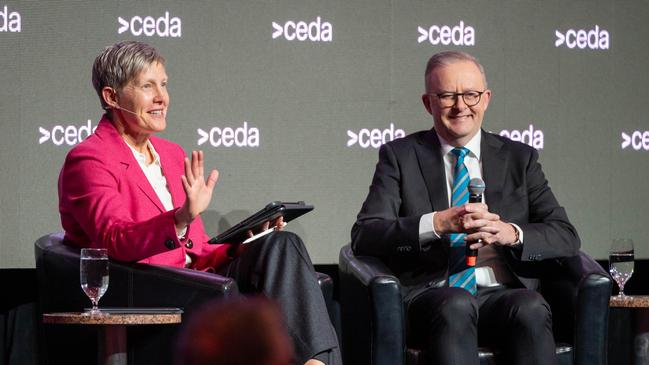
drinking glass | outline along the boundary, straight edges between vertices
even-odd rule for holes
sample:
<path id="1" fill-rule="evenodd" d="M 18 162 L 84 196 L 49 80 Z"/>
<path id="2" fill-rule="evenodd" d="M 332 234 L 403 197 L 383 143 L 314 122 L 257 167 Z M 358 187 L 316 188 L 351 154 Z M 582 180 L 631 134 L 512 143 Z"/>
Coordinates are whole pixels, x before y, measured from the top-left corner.
<path id="1" fill-rule="evenodd" d="M 634 247 L 632 239 L 614 239 L 609 254 L 609 270 L 611 275 L 618 285 L 619 287 L 619 291 L 618 298 L 625 298 L 624 289 L 625 284 L 633 274 L 634 268 Z"/>
<path id="2" fill-rule="evenodd" d="M 88 312 L 92 315 L 100 314 L 98 307 L 98 302 L 107 290 L 109 283 L 109 263 L 106 249 L 85 248 L 81 250 L 80 267 L 80 276 L 81 286 L 83 290 L 92 302 L 92 309 Z"/>

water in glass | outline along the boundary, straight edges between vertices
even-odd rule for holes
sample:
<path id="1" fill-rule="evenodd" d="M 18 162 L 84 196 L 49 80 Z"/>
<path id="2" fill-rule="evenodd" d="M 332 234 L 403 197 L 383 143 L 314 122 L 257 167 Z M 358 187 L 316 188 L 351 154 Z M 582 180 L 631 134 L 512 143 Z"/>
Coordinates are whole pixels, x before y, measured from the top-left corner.
<path id="1" fill-rule="evenodd" d="M 627 239 L 623 239 L 619 240 L 614 240 L 609 256 L 609 272 L 620 288 L 618 296 L 620 297 L 624 297 L 624 287 L 626 283 L 632 275 L 634 270 L 634 250 L 632 241 Z"/>
<path id="2" fill-rule="evenodd" d="M 90 299 L 92 303 L 91 313 L 95 314 L 99 313 L 98 306 L 98 302 L 107 290 L 109 283 L 109 261 L 105 250 L 101 249 L 84 249 L 81 256 L 80 269 L 81 286 L 83 290 Z"/>

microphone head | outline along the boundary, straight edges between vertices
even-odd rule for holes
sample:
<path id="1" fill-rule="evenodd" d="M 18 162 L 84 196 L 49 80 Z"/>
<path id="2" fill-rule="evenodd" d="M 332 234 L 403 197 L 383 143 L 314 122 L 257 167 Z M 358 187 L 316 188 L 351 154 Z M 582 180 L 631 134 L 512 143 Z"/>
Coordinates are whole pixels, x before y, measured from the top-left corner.
<path id="1" fill-rule="evenodd" d="M 481 178 L 472 178 L 469 183 L 469 184 L 468 188 L 471 195 L 481 195 L 485 192 L 486 186 L 484 182 Z"/>

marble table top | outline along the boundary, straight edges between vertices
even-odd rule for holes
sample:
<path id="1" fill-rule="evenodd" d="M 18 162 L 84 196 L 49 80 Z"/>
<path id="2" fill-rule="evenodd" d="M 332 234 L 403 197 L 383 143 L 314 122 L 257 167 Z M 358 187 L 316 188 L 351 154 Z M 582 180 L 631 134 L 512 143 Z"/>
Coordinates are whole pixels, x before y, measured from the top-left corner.
<path id="1" fill-rule="evenodd" d="M 172 324 L 181 323 L 181 313 L 163 313 L 165 314 L 151 313 L 144 314 L 138 313 L 121 313 L 117 314 L 113 313 L 102 313 L 98 315 L 92 315 L 86 312 L 63 312 L 59 313 L 49 313 L 43 314 L 43 322 L 51 324 L 76 324 L 99 325 L 144 325 L 167 324 Z"/>
<path id="2" fill-rule="evenodd" d="M 649 308 L 649 296 L 645 295 L 628 295 L 624 297 L 620 298 L 616 295 L 610 297 L 609 303 L 610 307 L 615 307 L 638 308 Z"/>

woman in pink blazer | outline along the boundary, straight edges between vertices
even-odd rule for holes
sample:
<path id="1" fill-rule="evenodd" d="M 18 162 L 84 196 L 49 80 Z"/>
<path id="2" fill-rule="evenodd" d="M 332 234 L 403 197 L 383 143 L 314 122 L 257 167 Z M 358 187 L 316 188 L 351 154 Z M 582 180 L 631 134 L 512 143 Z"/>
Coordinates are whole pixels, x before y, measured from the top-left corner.
<path id="1" fill-rule="evenodd" d="M 93 84 L 105 113 L 93 134 L 68 153 L 59 178 L 59 210 L 67 242 L 78 247 L 104 247 L 114 260 L 183 267 L 215 272 L 234 278 L 242 292 L 262 293 L 278 302 L 284 311 L 287 326 L 293 339 L 297 363 L 314 364 L 341 364 L 337 340 L 328 318 L 326 309 L 308 253 L 298 236 L 285 232 L 276 232 L 246 245 L 210 245 L 200 215 L 209 205 L 218 176 L 216 169 L 205 175 L 203 152 L 194 150 L 190 159 L 186 157 L 181 147 L 153 135 L 164 130 L 169 99 L 164 58 L 151 46 L 136 41 L 123 41 L 108 47 L 96 58 L 93 67 Z"/>

